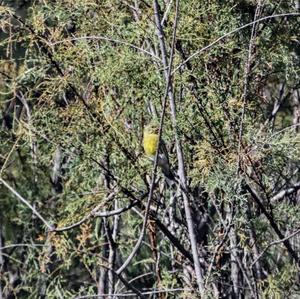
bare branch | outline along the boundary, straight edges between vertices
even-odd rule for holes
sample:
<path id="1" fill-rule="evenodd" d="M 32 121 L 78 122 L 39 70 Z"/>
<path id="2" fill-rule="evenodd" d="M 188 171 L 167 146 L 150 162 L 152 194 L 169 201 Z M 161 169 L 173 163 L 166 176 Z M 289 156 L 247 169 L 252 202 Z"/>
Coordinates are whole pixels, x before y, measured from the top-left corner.
<path id="1" fill-rule="evenodd" d="M 124 212 L 130 209 L 134 206 L 140 201 L 138 200 L 134 200 L 128 205 L 122 208 L 119 208 L 115 210 L 109 211 L 107 211 L 97 212 L 102 205 L 103 207 L 103 204 L 102 203 L 92 210 L 89 214 L 84 217 L 79 221 L 75 223 L 65 227 L 58 228 L 54 228 L 53 231 L 58 232 L 60 232 L 72 229 L 80 225 L 89 219 L 95 217 L 100 217 L 107 218 L 112 216 L 119 215 Z M 109 198 L 112 198 L 114 196 L 109 196 Z"/>
<path id="2" fill-rule="evenodd" d="M 173 289 L 156 289 L 142 292 L 143 295 L 166 294 L 170 293 L 183 292 L 192 292 L 192 289 L 184 288 L 175 288 Z M 103 294 L 99 295 L 90 295 L 78 296 L 74 299 L 80 299 L 95 298 L 99 298 L 103 296 L 107 296 L 110 294 Z M 114 296 L 121 297 L 134 297 L 137 295 L 134 293 L 116 293 L 118 294 L 114 294 Z"/>
<path id="3" fill-rule="evenodd" d="M 293 194 L 295 192 L 300 189 L 300 182 L 297 182 L 292 186 L 286 189 L 281 191 L 271 198 L 270 201 L 272 203 L 274 203 L 282 199 L 286 196 Z"/>
<path id="4" fill-rule="evenodd" d="M 243 132 L 244 122 L 245 113 L 248 95 L 248 87 L 249 83 L 250 67 L 252 62 L 254 46 L 255 46 L 255 41 L 257 36 L 257 32 L 256 28 L 259 23 L 255 22 L 260 15 L 262 11 L 262 9 L 261 0 L 259 0 L 255 13 L 254 20 L 255 23 L 252 24 L 251 36 L 250 37 L 248 52 L 248 56 L 245 64 L 244 71 L 243 93 L 242 96 L 243 103 L 241 117 L 240 116 L 239 132 L 238 137 L 237 168 L 237 173 L 239 172 L 240 168 L 240 158 L 241 160 L 240 153 L 241 149 Z"/>
<path id="5" fill-rule="evenodd" d="M 179 7 L 179 0 L 176 1 L 176 19 L 174 25 L 172 46 L 169 65 L 168 69 L 168 59 L 165 42 L 165 38 L 164 31 L 161 24 L 158 0 L 154 0 L 153 3 L 156 24 L 157 30 L 157 35 L 159 40 L 163 64 L 164 66 L 165 79 L 169 84 L 171 72 L 171 65 L 173 58 L 174 45 L 175 41 L 176 34 L 176 30 Z M 197 281 L 199 292 L 203 293 L 204 290 L 203 285 L 203 281 L 197 247 L 196 239 L 192 217 L 187 195 L 186 192 L 182 192 L 183 196 L 184 205 L 185 213 L 192 250 L 194 265 Z M 176 110 L 175 105 L 175 100 L 172 85 L 170 85 L 167 90 L 171 109 L 171 114 L 172 122 L 175 138 L 176 148 L 179 168 L 178 173 L 179 171 L 180 184 L 182 189 L 186 190 L 186 178 L 185 171 L 183 154 L 177 130 Z M 175 72 L 173 70 L 172 74 Z"/>
<path id="6" fill-rule="evenodd" d="M 153 195 L 155 184 L 157 166 L 158 162 L 159 150 L 157 147 L 157 149 L 154 161 L 154 165 L 153 169 L 152 178 L 148 200 L 146 206 L 142 229 L 138 240 L 134 248 L 131 253 L 121 267 L 117 271 L 118 275 L 126 268 L 137 252 L 141 245 L 145 232 L 148 218 L 150 209 L 151 200 Z M 173 31 L 173 37 L 172 46 L 169 65 L 164 65 L 166 72 L 166 87 L 163 102 L 162 112 L 160 117 L 159 134 L 159 140 L 158 144 L 160 144 L 162 133 L 165 113 L 167 100 L 171 82 L 171 72 L 173 60 L 174 51 L 175 47 L 175 37 L 176 33 L 177 21 L 178 14 L 176 13 Z M 178 6 L 176 4 L 176 12 Z M 160 21 L 159 22 L 159 26 L 161 26 Z"/>
<path id="7" fill-rule="evenodd" d="M 254 261 L 252 262 L 251 267 L 252 268 L 257 262 L 265 253 L 271 246 L 282 243 L 286 242 L 286 241 L 300 233 L 300 229 L 297 230 L 293 233 L 282 239 L 281 239 L 274 241 L 267 245 L 264 249 Z"/>
<path id="8" fill-rule="evenodd" d="M 261 199 L 257 193 L 251 186 L 247 185 L 246 184 L 245 188 L 251 195 L 261 210 L 268 220 L 271 226 L 275 232 L 282 241 L 287 249 L 292 259 L 300 266 L 300 262 L 297 254 L 293 249 L 288 239 L 285 240 L 284 236 L 280 230 L 278 226 L 272 216 L 266 209 Z"/>
<path id="9" fill-rule="evenodd" d="M 174 69 L 172 73 L 172 75 L 185 64 L 196 56 L 207 50 L 213 46 L 227 37 L 237 32 L 254 24 L 260 22 L 270 19 L 274 18 L 291 17 L 296 16 L 300 16 L 300 13 L 288 13 L 284 14 L 278 14 L 264 17 L 256 20 L 252 22 L 248 23 L 229 32 L 218 38 L 213 42 L 206 46 L 200 49 L 194 53 L 176 67 Z"/>
<path id="10" fill-rule="evenodd" d="M 47 227 L 50 231 L 53 230 L 53 226 L 48 223 L 34 207 L 24 198 L 15 190 L 5 181 L 0 177 L 0 182 L 11 192 L 23 203 L 32 210 L 32 211 Z"/>
<path id="11" fill-rule="evenodd" d="M 21 244 L 11 244 L 1 247 L 0 246 L 0 250 L 3 250 L 11 248 L 20 247 L 28 247 L 32 248 L 37 249 L 37 247 L 45 247 L 48 245 L 40 244 L 25 244 L 19 243 Z"/>
<path id="12" fill-rule="evenodd" d="M 83 36 L 79 37 L 75 37 L 53 42 L 48 42 L 46 43 L 50 46 L 53 46 L 64 43 L 69 42 L 83 40 L 103 40 L 108 41 L 113 43 L 122 44 L 135 49 L 141 52 L 150 56 L 156 60 L 159 61 L 161 61 L 159 57 L 148 51 L 133 44 L 129 43 L 128 42 L 104 36 Z"/>

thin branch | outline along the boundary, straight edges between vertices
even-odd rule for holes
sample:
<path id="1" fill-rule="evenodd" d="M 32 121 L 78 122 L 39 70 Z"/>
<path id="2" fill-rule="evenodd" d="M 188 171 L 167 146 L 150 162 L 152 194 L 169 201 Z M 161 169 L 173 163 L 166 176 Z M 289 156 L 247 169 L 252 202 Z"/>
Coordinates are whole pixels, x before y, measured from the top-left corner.
<path id="1" fill-rule="evenodd" d="M 292 186 L 286 189 L 281 191 L 271 198 L 270 201 L 272 203 L 274 203 L 280 200 L 286 196 L 293 194 L 295 192 L 300 189 L 300 182 L 297 182 Z"/>
<path id="2" fill-rule="evenodd" d="M 270 138 L 272 138 L 277 135 L 285 132 L 285 131 L 294 129 L 299 127 L 300 125 L 300 123 L 296 124 L 294 124 L 286 127 L 272 134 Z"/>
<path id="3" fill-rule="evenodd" d="M 169 15 L 170 10 L 173 0 L 170 0 L 165 10 L 165 12 L 161 20 L 161 26 L 164 26 L 164 24 L 167 18 L 168 13 Z"/>
<path id="4" fill-rule="evenodd" d="M 252 263 L 250 267 L 251 268 L 256 264 L 258 260 L 262 257 L 269 248 L 274 245 L 286 242 L 286 241 L 300 233 L 300 228 L 293 233 L 282 239 L 277 240 L 272 242 L 265 247 L 264 249 L 259 255 Z"/>
<path id="5" fill-rule="evenodd" d="M 275 232 L 282 241 L 287 249 L 292 259 L 296 262 L 298 266 L 300 266 L 300 262 L 297 254 L 293 249 L 288 239 L 285 240 L 284 236 L 280 230 L 274 219 L 271 214 L 267 211 L 261 199 L 257 193 L 251 186 L 247 185 L 245 185 L 245 189 L 250 193 L 252 197 L 268 220 L 271 226 Z"/>
<path id="6" fill-rule="evenodd" d="M 129 264 L 133 258 L 136 254 L 142 243 L 146 228 L 148 218 L 150 209 L 151 201 L 153 195 L 155 183 L 159 152 L 159 148 L 158 147 L 155 155 L 154 164 L 150 189 L 148 200 L 146 206 L 144 219 L 141 233 L 137 242 L 134 248 L 131 253 L 121 267 L 117 271 L 118 274 L 122 272 Z M 166 87 L 163 102 L 162 113 L 161 113 L 159 129 L 158 137 L 159 139 L 158 144 L 160 144 L 161 140 L 163 126 L 166 107 L 167 99 L 169 91 L 171 80 L 171 72 L 174 52 L 175 44 L 174 40 L 176 31 L 177 21 L 177 15 L 176 13 L 174 26 L 173 31 L 173 40 L 170 58 L 170 62 L 167 71 Z M 164 65 L 165 69 L 168 65 Z"/>
<path id="7" fill-rule="evenodd" d="M 158 36 L 164 69 L 165 80 L 169 83 L 170 79 L 171 71 L 171 65 L 173 60 L 174 48 L 175 48 L 176 30 L 179 12 L 179 0 L 176 1 L 176 9 L 171 52 L 169 64 L 169 69 L 168 66 L 168 57 L 166 49 L 164 31 L 161 25 L 159 6 L 158 1 L 154 0 L 153 3 L 156 27 Z M 194 265 L 196 276 L 199 292 L 202 294 L 204 290 L 203 285 L 203 280 L 198 253 L 193 221 L 188 199 L 186 192 L 182 192 L 183 196 L 184 207 L 185 213 L 188 229 L 189 236 L 191 244 Z M 179 171 L 180 184 L 183 190 L 186 190 L 186 178 L 185 171 L 183 154 L 181 145 L 177 130 L 176 110 L 175 103 L 174 94 L 171 84 L 167 89 L 171 111 L 171 118 L 175 137 L 175 141 L 178 161 Z M 172 74 L 175 72 L 173 70 Z"/>
<path id="8" fill-rule="evenodd" d="M 285 97 L 284 94 L 286 83 L 287 82 L 282 83 L 279 92 L 279 96 L 277 100 L 277 97 L 274 103 L 272 111 L 270 115 L 266 121 L 264 125 L 266 126 L 268 123 L 272 121 L 272 129 L 273 129 L 275 121 L 276 116 L 279 110 L 279 109 L 283 103 L 287 98 L 289 96 L 289 92 Z"/>
<path id="9" fill-rule="evenodd" d="M 156 151 L 152 175 L 152 180 L 151 182 L 149 194 L 146 206 L 144 219 L 143 222 L 142 229 L 138 240 L 135 246 L 130 254 L 126 260 L 123 264 L 116 272 L 118 274 L 122 273 L 129 264 L 136 254 L 142 243 L 144 236 L 147 224 L 150 208 L 151 203 L 154 191 L 156 177 L 156 173 L 158 164 L 159 150 L 159 145 Z M 163 102 L 162 113 L 161 113 L 159 129 L 158 138 L 158 144 L 160 144 L 162 135 L 162 132 L 166 107 L 167 100 L 169 88 L 170 88 L 171 74 L 172 63 L 173 59 L 170 59 L 170 63 L 168 71 L 168 78 L 166 83 L 166 87 Z M 173 51 L 171 56 L 173 56 L 174 52 L 174 42 L 172 46 Z"/>
<path id="10" fill-rule="evenodd" d="M 67 42 L 82 40 L 103 40 L 108 41 L 113 43 L 122 44 L 135 49 L 154 58 L 155 60 L 160 61 L 161 61 L 159 57 L 148 51 L 133 44 L 129 43 L 128 42 L 104 36 L 97 36 L 93 35 L 91 36 L 83 36 L 79 37 L 69 38 L 63 40 L 52 42 L 47 42 L 48 45 L 53 46 Z"/>
<path id="11" fill-rule="evenodd" d="M 53 230 L 53 226 L 48 223 L 34 207 L 24 198 L 15 190 L 5 181 L 0 177 L 0 182 L 10 191 L 23 203 L 32 210 L 32 211 L 47 227 L 50 231 Z"/>
<path id="12" fill-rule="evenodd" d="M 85 216 L 79 221 L 68 226 L 60 228 L 54 228 L 53 231 L 58 232 L 66 231 L 74 228 L 77 227 L 89 219 L 95 217 L 101 217 L 105 218 L 121 214 L 122 213 L 129 210 L 139 202 L 139 200 L 133 200 L 129 205 L 125 206 L 125 207 L 110 211 L 96 212 L 100 207 L 98 206 L 92 210 L 89 214 Z"/>
<path id="13" fill-rule="evenodd" d="M 244 71 L 243 93 L 242 96 L 243 104 L 242 108 L 242 112 L 240 120 L 238 139 L 237 166 L 237 172 L 241 171 L 240 170 L 240 161 L 241 157 L 240 153 L 242 144 L 243 129 L 244 125 L 244 121 L 248 96 L 249 77 L 250 73 L 250 67 L 252 62 L 254 45 L 255 45 L 255 40 L 257 35 L 257 31 L 256 29 L 259 23 L 257 23 L 259 22 L 253 23 L 251 33 L 248 50 L 248 55 L 245 66 Z M 261 0 L 259 0 L 258 4 L 256 8 L 254 19 L 254 22 L 258 20 L 257 19 L 261 13 L 261 7 L 262 9 Z"/>
<path id="14" fill-rule="evenodd" d="M 3 250 L 11 248 L 20 247 L 28 247 L 36 249 L 38 247 L 45 247 L 48 245 L 40 244 L 25 244 L 21 243 L 19 244 L 12 244 L 1 247 L 0 246 L 0 250 Z"/>
<path id="15" fill-rule="evenodd" d="M 192 289 L 182 288 L 176 288 L 172 289 L 156 289 L 149 291 L 145 291 L 140 294 L 146 295 L 163 294 L 179 292 L 190 292 L 194 291 Z M 110 294 L 102 294 L 98 295 L 89 295 L 79 296 L 74 299 L 100 298 L 102 298 L 102 296 L 107 296 Z M 116 293 L 118 294 L 114 294 L 114 296 L 121 297 L 134 297 L 137 295 L 134 293 Z"/>
<path id="16" fill-rule="evenodd" d="M 179 252 L 192 263 L 193 263 L 193 257 L 191 253 L 185 249 L 178 238 L 171 233 L 168 229 L 157 217 L 154 213 L 150 216 L 154 218 L 157 225 L 164 236 L 168 238 L 173 245 L 175 247 L 176 247 Z"/>
<path id="17" fill-rule="evenodd" d="M 135 287 L 125 279 L 123 277 L 121 273 L 117 273 L 115 270 L 111 269 L 110 269 L 114 275 L 116 275 L 120 280 L 127 288 L 132 290 L 136 295 L 134 296 L 139 295 L 137 296 L 143 299 L 147 298 Z"/>
<path id="18" fill-rule="evenodd" d="M 196 56 L 207 50 L 213 46 L 227 37 L 237 32 L 254 24 L 260 22 L 270 19 L 274 18 L 289 17 L 296 16 L 300 16 L 300 13 L 288 13 L 284 14 L 278 14 L 264 17 L 256 20 L 252 22 L 248 23 L 229 32 L 218 38 L 214 41 L 208 45 L 200 49 L 191 55 L 184 61 L 181 63 L 173 70 L 172 75 L 185 64 Z"/>
<path id="19" fill-rule="evenodd" d="M 133 278 L 128 282 L 131 283 L 144 277 L 152 275 L 153 277 L 154 275 L 154 273 L 152 272 L 147 272 L 149 273 L 144 273 Z M 123 287 L 125 286 L 121 287 L 118 291 L 119 294 L 125 287 Z M 114 294 L 114 296 L 117 296 L 117 294 Z"/>
<path id="20" fill-rule="evenodd" d="M 209 280 L 212 270 L 216 257 L 219 251 L 225 243 L 227 239 L 229 233 L 232 227 L 232 219 L 231 217 L 230 221 L 226 227 L 226 230 L 222 238 L 222 239 L 216 247 L 215 245 L 215 249 L 210 263 L 208 268 L 206 277 L 204 287 L 206 289 L 209 282 Z M 212 203 L 216 206 L 214 202 Z M 222 219 L 221 221 L 223 222 Z M 225 223 L 222 225 L 224 225 Z"/>
<path id="21" fill-rule="evenodd" d="M 14 152 L 15 150 L 18 146 L 18 144 L 21 138 L 21 136 L 22 135 L 18 136 L 16 140 L 8 153 L 4 159 L 5 159 L 0 170 L 0 175 L 3 175 L 4 170 L 5 170 L 7 165 L 9 162 L 10 158 Z"/>

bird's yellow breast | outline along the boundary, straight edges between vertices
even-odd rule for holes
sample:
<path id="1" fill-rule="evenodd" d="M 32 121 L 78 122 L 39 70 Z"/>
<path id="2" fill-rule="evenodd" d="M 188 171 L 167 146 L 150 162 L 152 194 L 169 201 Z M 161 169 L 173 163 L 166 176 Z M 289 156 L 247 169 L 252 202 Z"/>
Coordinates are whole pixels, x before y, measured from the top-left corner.
<path id="1" fill-rule="evenodd" d="M 158 135 L 153 133 L 149 133 L 145 132 L 144 134 L 143 143 L 144 150 L 147 156 L 155 156 L 156 151 L 158 146 Z"/>

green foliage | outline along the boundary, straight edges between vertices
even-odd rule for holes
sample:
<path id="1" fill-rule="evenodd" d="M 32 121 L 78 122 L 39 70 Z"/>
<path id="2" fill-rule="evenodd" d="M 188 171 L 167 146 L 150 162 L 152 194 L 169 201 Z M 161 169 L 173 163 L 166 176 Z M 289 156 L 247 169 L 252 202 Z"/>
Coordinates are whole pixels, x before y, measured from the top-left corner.
<path id="1" fill-rule="evenodd" d="M 0 7 L 0 54 L 0 123 L 0 177 L 39 212 L 52 225 L 60 229 L 78 223 L 65 231 L 49 232 L 43 222 L 10 190 L 0 183 L 0 246 L 19 246 L 0 249 L 0 292 L 12 298 L 69 298 L 94 295 L 101 292 L 125 292 L 115 273 L 132 251 L 141 233 L 142 218 L 149 193 L 153 164 L 144 154 L 142 149 L 143 127 L 154 118 L 160 118 L 166 86 L 162 56 L 152 4 L 145 1 L 48 0 L 28 2 L 24 9 L 17 3 L 5 2 Z M 172 169 L 176 172 L 179 164 L 176 137 L 181 141 L 188 187 L 169 186 L 159 171 L 152 198 L 151 211 L 142 245 L 122 276 L 140 291 L 171 289 L 169 293 L 154 298 L 193 298 L 198 296 L 194 265 L 183 251 L 191 252 L 191 241 L 186 210 L 182 202 L 182 195 L 187 192 L 208 298 L 232 296 L 233 252 L 236 247 L 240 260 L 238 274 L 245 298 L 252 296 L 248 283 L 264 298 L 277 298 L 298 293 L 297 265 L 283 243 L 271 246 L 260 258 L 261 276 L 249 270 L 258 253 L 279 237 L 270 216 L 285 237 L 299 227 L 298 188 L 273 203 L 272 198 L 299 181 L 299 139 L 297 114 L 300 110 L 299 99 L 295 95 L 299 88 L 299 52 L 297 48 L 299 24 L 294 16 L 267 19 L 257 24 L 255 36 L 250 40 L 252 25 L 220 40 L 191 58 L 194 53 L 231 31 L 253 21 L 258 1 L 179 1 L 179 12 L 171 84 L 176 106 L 176 128 L 168 99 L 163 129 L 163 138 L 167 146 Z M 159 1 L 166 49 L 170 54 L 176 12 L 173 1 Z M 264 1 L 259 17 L 296 11 L 293 1 Z M 129 206 L 135 200 L 135 206 L 109 217 L 99 217 L 98 212 L 108 212 Z M 254 189 L 265 211 L 260 208 L 248 188 Z M 163 231 L 162 226 L 168 229 L 176 241 Z M 236 235 L 236 245 L 230 236 L 232 230 Z M 104 282 L 104 289 L 100 290 L 101 278 Z M 276 103 L 279 108 L 272 117 Z M 248 71 L 249 47 L 251 51 Z"/>
<path id="2" fill-rule="evenodd" d="M 294 266 L 289 265 L 285 265 L 278 273 L 275 273 L 269 276 L 262 284 L 264 284 L 265 289 L 263 293 L 263 298 L 281 298 L 284 296 L 288 296 L 295 295 L 294 283 L 295 275 L 297 275 L 297 271 Z"/>

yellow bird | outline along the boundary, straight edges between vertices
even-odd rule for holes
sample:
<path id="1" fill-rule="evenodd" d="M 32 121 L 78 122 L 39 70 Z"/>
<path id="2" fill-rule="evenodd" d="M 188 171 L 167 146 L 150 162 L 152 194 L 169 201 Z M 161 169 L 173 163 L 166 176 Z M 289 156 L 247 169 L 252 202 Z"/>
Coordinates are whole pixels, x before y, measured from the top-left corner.
<path id="1" fill-rule="evenodd" d="M 153 125 L 154 124 L 150 124 L 144 128 L 143 139 L 143 145 L 145 153 L 148 156 L 154 158 L 158 145 L 159 139 L 158 132 L 158 128 Z"/>
<path id="2" fill-rule="evenodd" d="M 152 122 L 144 128 L 143 137 L 143 147 L 146 155 L 152 160 L 154 160 L 154 159 L 157 149 L 159 150 L 158 161 L 158 166 L 161 167 L 163 173 L 166 177 L 168 179 L 173 181 L 175 178 L 170 168 L 168 156 L 167 149 L 163 140 L 161 139 L 160 144 L 159 141 L 159 127 L 158 123 L 156 123 Z"/>

